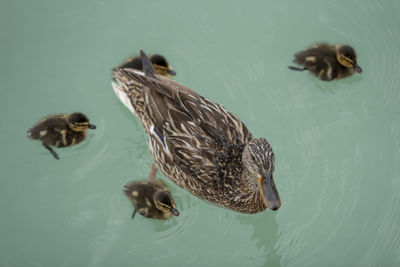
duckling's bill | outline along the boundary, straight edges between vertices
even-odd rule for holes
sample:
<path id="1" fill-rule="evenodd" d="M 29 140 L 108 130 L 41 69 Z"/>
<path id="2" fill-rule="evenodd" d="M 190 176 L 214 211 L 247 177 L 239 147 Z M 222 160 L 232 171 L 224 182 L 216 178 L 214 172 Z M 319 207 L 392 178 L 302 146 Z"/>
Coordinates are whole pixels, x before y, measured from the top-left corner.
<path id="1" fill-rule="evenodd" d="M 171 76 L 175 76 L 176 74 L 177 73 L 173 70 L 169 69 L 167 71 Z"/>
<path id="2" fill-rule="evenodd" d="M 281 205 L 281 201 L 276 187 L 273 178 L 272 172 L 267 172 L 258 179 L 258 184 L 260 188 L 260 191 L 263 198 L 264 202 L 267 207 L 268 208 L 272 210 L 277 210 L 279 209 Z"/>
<path id="3" fill-rule="evenodd" d="M 160 71 L 157 73 L 165 73 L 165 72 L 172 76 L 175 76 L 176 74 L 177 73 L 173 70 L 168 68 L 169 67 L 154 65 L 156 66 L 152 66 L 156 69 L 154 70 Z"/>
<path id="4" fill-rule="evenodd" d="M 355 71 L 358 73 L 362 73 L 363 70 L 362 69 L 358 64 L 354 64 Z"/>
<path id="5" fill-rule="evenodd" d="M 172 209 L 170 210 L 173 215 L 175 216 L 179 216 L 180 215 L 179 211 L 174 208 L 170 208 Z"/>

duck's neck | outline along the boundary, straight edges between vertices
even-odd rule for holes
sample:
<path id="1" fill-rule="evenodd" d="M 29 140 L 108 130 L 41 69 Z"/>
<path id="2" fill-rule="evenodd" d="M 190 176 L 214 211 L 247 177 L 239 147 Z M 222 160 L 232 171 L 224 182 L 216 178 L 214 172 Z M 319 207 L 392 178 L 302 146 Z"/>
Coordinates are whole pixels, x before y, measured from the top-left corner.
<path id="1" fill-rule="evenodd" d="M 244 194 L 243 195 L 243 199 L 246 203 L 246 213 L 254 213 L 259 212 L 266 209 L 260 190 L 259 186 L 257 182 L 258 177 L 256 177 L 246 169 L 245 168 L 242 172 L 242 178 L 243 184 L 242 189 Z"/>
<path id="2" fill-rule="evenodd" d="M 260 190 L 258 190 L 257 177 L 256 177 L 250 172 L 245 168 L 244 168 L 242 172 L 242 180 L 244 183 L 246 188 L 252 192 L 256 192 Z"/>

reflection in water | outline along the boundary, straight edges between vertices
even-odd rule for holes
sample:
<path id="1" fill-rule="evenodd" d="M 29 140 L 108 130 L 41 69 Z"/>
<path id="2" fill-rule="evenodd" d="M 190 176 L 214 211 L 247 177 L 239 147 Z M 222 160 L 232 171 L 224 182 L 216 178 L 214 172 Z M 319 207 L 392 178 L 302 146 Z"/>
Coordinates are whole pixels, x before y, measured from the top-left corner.
<path id="1" fill-rule="evenodd" d="M 192 227 L 194 223 L 198 218 L 199 214 L 198 205 L 195 205 L 192 200 L 193 198 L 185 191 L 178 189 L 178 191 L 175 186 L 175 190 L 172 193 L 176 202 L 178 211 L 180 212 L 180 216 L 171 218 L 165 221 L 156 221 L 152 223 L 152 229 L 158 233 L 154 243 L 160 245 L 168 242 L 172 239 L 182 234 Z M 168 185 L 170 189 L 172 186 L 170 182 Z"/>
<path id="2" fill-rule="evenodd" d="M 4 125 L 1 149 L 2 175 L 0 190 L 2 217 L 0 266 L 177 266 L 289 266 L 400 266 L 400 104 L 399 18 L 400 4 L 399 0 L 329 1 L 261 1 L 256 6 L 240 0 L 234 5 L 188 1 L 58 1 L 22 1 L 5 1 L 4 8 L 0 9 L 4 48 L 0 50 L 2 60 L 1 119 Z M 209 205 L 170 184 L 181 215 L 164 223 L 140 217 L 130 220 L 132 208 L 121 189 L 127 181 L 147 177 L 153 161 L 140 122 L 115 98 L 110 85 L 110 68 L 139 48 L 166 53 L 178 72 L 176 80 L 223 105 L 243 120 L 256 137 L 264 136 L 272 143 L 276 158 L 276 178 L 284 206 L 275 213 L 266 211 L 258 215 L 242 215 Z M 287 69 L 295 50 L 317 41 L 347 43 L 355 47 L 364 73 L 326 84 L 311 75 L 298 75 Z M 62 160 L 55 162 L 40 145 L 31 142 L 24 136 L 33 119 L 52 112 L 70 112 L 78 109 L 91 115 L 98 128 L 83 144 L 59 151 Z"/>
<path id="3" fill-rule="evenodd" d="M 251 225 L 253 229 L 252 235 L 251 239 L 256 241 L 255 246 L 264 252 L 265 261 L 263 266 L 280 266 L 280 262 L 281 258 L 277 253 L 277 248 L 276 246 L 278 238 L 278 227 L 275 218 L 275 213 L 268 210 L 260 214 L 254 215 L 237 215 L 236 217 L 240 222 L 244 224 Z"/>

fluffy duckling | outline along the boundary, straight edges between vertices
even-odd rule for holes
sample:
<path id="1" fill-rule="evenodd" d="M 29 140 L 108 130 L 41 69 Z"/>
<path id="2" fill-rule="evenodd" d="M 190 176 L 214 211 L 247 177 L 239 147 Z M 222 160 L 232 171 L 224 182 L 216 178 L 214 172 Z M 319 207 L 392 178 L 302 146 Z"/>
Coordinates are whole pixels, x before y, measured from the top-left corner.
<path id="1" fill-rule="evenodd" d="M 65 114 L 47 116 L 41 120 L 27 132 L 29 138 L 42 141 L 43 146 L 52 154 L 55 159 L 59 159 L 59 157 L 55 151 L 50 146 L 61 147 L 71 146 L 81 142 L 88 136 L 88 129 L 96 129 L 95 125 L 89 123 L 89 119 L 82 113 L 73 113 L 69 115 Z"/>
<path id="2" fill-rule="evenodd" d="M 152 54 L 154 55 L 150 55 L 150 60 L 155 70 L 155 73 L 161 75 L 169 77 L 171 76 L 175 76 L 176 72 L 172 70 L 168 62 L 165 57 L 159 54 Z M 141 59 L 139 56 L 133 56 L 122 63 L 119 67 L 122 68 L 131 68 L 143 71 L 143 67 Z"/>
<path id="3" fill-rule="evenodd" d="M 305 50 L 297 53 L 295 56 L 294 62 L 302 66 L 303 68 L 294 67 L 290 66 L 289 69 L 301 71 L 308 70 L 322 80 L 327 81 L 343 78 L 351 75 L 355 72 L 362 73 L 362 68 L 357 63 L 357 59 L 355 51 L 351 46 L 345 45 L 331 45 L 324 43 L 316 44 Z"/>
<path id="4" fill-rule="evenodd" d="M 161 180 L 156 180 L 155 176 L 157 169 L 153 163 L 151 172 L 149 176 L 149 181 L 133 181 L 128 184 L 124 186 L 124 191 L 126 195 L 131 201 L 135 207 L 133 213 L 131 217 L 133 219 L 137 211 L 143 216 L 149 218 L 166 220 L 172 216 L 179 216 L 179 212 L 176 208 L 176 205 L 172 197 L 168 188 L 165 183 Z"/>

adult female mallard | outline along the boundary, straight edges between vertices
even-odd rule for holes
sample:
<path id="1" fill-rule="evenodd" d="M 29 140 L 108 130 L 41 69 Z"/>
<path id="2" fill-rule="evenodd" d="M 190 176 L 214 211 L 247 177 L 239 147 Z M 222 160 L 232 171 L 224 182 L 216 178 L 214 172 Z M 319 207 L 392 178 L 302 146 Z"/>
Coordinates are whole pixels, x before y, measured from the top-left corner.
<path id="1" fill-rule="evenodd" d="M 329 81 L 335 79 L 343 78 L 351 75 L 355 72 L 362 73 L 362 68 L 357 63 L 356 53 L 352 47 L 347 45 L 331 45 L 322 43 L 320 44 L 316 44 L 305 50 L 297 53 L 295 56 L 294 62 L 304 67 L 301 68 L 290 66 L 289 69 L 301 71 L 308 70 L 322 80 Z"/>
<path id="2" fill-rule="evenodd" d="M 144 72 L 131 69 L 114 68 L 114 76 L 117 83 L 112 83 L 115 92 L 123 104 L 139 118 L 148 136 L 148 143 L 155 161 L 164 175 L 181 187 L 200 198 L 221 206 L 243 213 L 256 213 L 269 208 L 276 211 L 280 206 L 281 202 L 273 179 L 274 163 L 274 154 L 271 146 L 265 138 L 254 138 L 243 123 L 233 114 L 226 111 L 222 105 L 214 103 L 175 81 L 156 74 L 148 57 L 141 50 L 141 57 L 144 68 Z"/>

